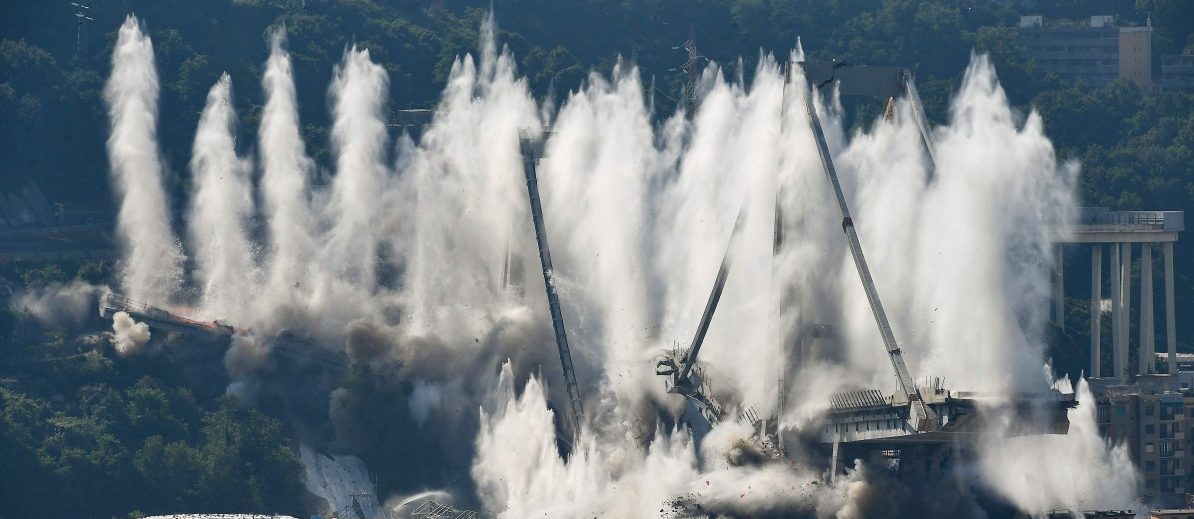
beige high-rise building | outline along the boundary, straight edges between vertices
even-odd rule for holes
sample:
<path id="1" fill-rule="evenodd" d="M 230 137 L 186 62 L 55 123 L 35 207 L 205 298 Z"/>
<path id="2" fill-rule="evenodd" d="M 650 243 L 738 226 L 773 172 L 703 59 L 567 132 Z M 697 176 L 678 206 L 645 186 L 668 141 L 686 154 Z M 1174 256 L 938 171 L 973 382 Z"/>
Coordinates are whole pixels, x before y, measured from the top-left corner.
<path id="1" fill-rule="evenodd" d="M 1054 74 L 1067 81 L 1084 82 L 1095 87 L 1102 87 L 1120 78 L 1126 78 L 1146 92 L 1153 92 L 1151 44 L 1152 29 L 1150 21 L 1143 26 L 1119 26 L 1112 15 L 1091 16 L 1089 20 L 1050 20 L 1048 24 L 1041 15 L 1022 16 L 1017 30 L 1018 42 L 1024 46 L 1041 71 Z"/>
<path id="2" fill-rule="evenodd" d="M 1142 27 L 1124 27 L 1119 29 L 1119 77 L 1127 78 L 1145 92 L 1151 92 L 1153 87 L 1152 74 L 1151 41 L 1152 29 L 1150 25 Z"/>

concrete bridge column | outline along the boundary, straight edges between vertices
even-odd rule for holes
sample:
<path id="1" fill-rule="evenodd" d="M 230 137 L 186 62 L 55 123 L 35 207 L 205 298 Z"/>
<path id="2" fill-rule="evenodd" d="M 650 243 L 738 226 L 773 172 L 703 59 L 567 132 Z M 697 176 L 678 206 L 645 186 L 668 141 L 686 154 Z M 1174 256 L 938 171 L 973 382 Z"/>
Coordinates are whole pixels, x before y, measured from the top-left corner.
<path id="1" fill-rule="evenodd" d="M 1139 374 L 1144 375 L 1156 372 L 1155 365 L 1155 352 L 1154 329 L 1152 270 L 1152 247 L 1151 243 L 1143 242 L 1141 246 L 1141 260 L 1142 264 L 1140 290 L 1140 304 L 1139 353 Z"/>
<path id="2" fill-rule="evenodd" d="M 1163 246 L 1165 286 L 1166 324 L 1168 367 L 1169 373 L 1173 374 L 1177 373 L 1176 348 L 1174 294 L 1173 257 L 1173 242 L 1165 242 Z"/>
<path id="3" fill-rule="evenodd" d="M 1101 376 L 1101 272 L 1103 254 L 1101 244 L 1094 244 L 1092 248 L 1092 261 L 1091 282 L 1092 292 L 1090 306 L 1090 335 L 1091 339 L 1090 348 L 1090 367 L 1089 378 L 1097 378 Z"/>
<path id="4" fill-rule="evenodd" d="M 1065 317 L 1064 266 L 1064 249 L 1062 244 L 1055 244 L 1055 263 L 1056 267 L 1054 289 L 1054 300 L 1055 310 L 1054 321 L 1057 326 L 1064 331 L 1065 327 Z"/>
<path id="5" fill-rule="evenodd" d="M 1112 350 L 1113 366 L 1112 377 L 1117 377 L 1127 369 L 1122 366 L 1126 359 L 1120 356 L 1122 336 L 1120 330 L 1122 324 L 1121 285 L 1121 272 L 1120 265 L 1122 257 L 1120 243 L 1112 243 L 1109 255 L 1110 284 L 1111 298 Z"/>
<path id="6" fill-rule="evenodd" d="M 1122 258 L 1120 264 L 1120 278 L 1122 291 L 1120 295 L 1121 313 L 1120 335 L 1121 333 L 1120 356 L 1123 360 L 1120 370 L 1121 382 L 1125 384 L 1130 383 L 1132 379 L 1128 355 L 1130 331 L 1131 272 L 1132 256 L 1132 245 L 1129 241 L 1121 244 Z"/>

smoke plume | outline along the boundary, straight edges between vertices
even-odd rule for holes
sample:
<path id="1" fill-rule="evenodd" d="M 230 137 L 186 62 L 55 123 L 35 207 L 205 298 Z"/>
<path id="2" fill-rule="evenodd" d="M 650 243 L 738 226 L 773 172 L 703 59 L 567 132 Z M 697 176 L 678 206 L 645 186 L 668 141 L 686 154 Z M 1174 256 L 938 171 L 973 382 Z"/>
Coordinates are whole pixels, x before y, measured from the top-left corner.
<path id="1" fill-rule="evenodd" d="M 147 323 L 137 322 L 125 312 L 116 312 L 113 316 L 113 336 L 117 352 L 124 357 L 136 355 L 149 340 L 151 336 Z"/>
<path id="2" fill-rule="evenodd" d="M 43 287 L 31 288 L 16 295 L 12 305 L 21 311 L 26 312 L 45 324 L 78 326 L 94 311 L 101 288 L 86 282 L 75 280 L 68 283 L 55 282 Z"/>
<path id="3" fill-rule="evenodd" d="M 235 380 L 243 379 L 269 367 L 269 360 L 270 348 L 266 345 L 259 342 L 254 336 L 241 334 L 231 336 L 231 346 L 227 351 L 224 358 L 225 367 L 230 377 Z"/>

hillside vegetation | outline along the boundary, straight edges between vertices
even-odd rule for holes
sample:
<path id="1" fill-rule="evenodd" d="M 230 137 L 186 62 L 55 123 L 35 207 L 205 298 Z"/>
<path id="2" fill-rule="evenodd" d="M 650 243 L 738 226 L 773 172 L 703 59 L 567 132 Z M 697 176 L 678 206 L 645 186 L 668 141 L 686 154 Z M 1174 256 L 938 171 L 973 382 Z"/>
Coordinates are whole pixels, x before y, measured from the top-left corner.
<path id="1" fill-rule="evenodd" d="M 1155 56 L 1194 49 L 1194 10 L 1183 0 L 950 0 L 500 0 L 493 2 L 500 44 L 508 46 L 536 96 L 559 100 L 594 72 L 607 74 L 621 58 L 637 65 L 644 81 L 654 81 L 657 115 L 673 114 L 683 84 L 681 44 L 694 32 L 703 55 L 734 70 L 739 59 L 747 76 L 763 53 L 785 54 L 799 42 L 812 58 L 913 67 L 931 120 L 945 122 L 949 100 L 973 52 L 989 53 L 1011 100 L 1024 112 L 1038 110 L 1061 158 L 1081 161 L 1080 203 L 1116 209 L 1194 210 L 1194 93 L 1146 94 L 1125 80 L 1102 88 L 1066 83 L 1042 72 L 1016 43 L 1014 27 L 1025 3 L 1048 17 L 1081 18 L 1105 13 L 1140 22 L 1152 15 Z M 113 203 L 104 148 L 109 126 L 101 94 L 117 29 L 127 13 L 136 13 L 152 35 L 161 85 L 159 135 L 173 197 L 183 201 L 189 187 L 187 160 L 207 89 L 226 70 L 233 78 L 243 151 L 249 151 L 263 101 L 260 78 L 271 29 L 285 24 L 295 68 L 304 137 L 318 163 L 329 166 L 327 84 L 347 45 L 365 46 L 391 77 L 389 110 L 434 107 L 455 57 L 475 51 L 489 0 L 91 0 L 91 22 L 80 44 L 70 2 L 6 2 L 0 17 L 0 192 L 32 180 L 68 207 L 111 210 Z M 122 517 L 171 512 L 284 512 L 301 517 L 302 475 L 292 432 L 276 410 L 251 407 L 224 392 L 228 381 L 222 373 L 200 379 L 168 357 L 120 359 L 104 337 L 76 338 L 66 333 L 80 324 L 46 324 L 8 306 L 0 314 L 0 516 L 49 518 Z M 23 263 L 0 265 L 0 294 L 78 281 L 111 282 L 111 263 L 51 264 Z M 1059 369 L 1077 373 L 1086 339 L 1086 255 L 1074 253 L 1068 269 L 1073 310 L 1067 331 L 1051 338 Z M 1194 236 L 1177 243 L 1177 300 L 1182 350 L 1194 349 Z M 394 469 L 379 469 L 379 493 L 402 487 L 401 461 L 415 446 L 373 446 Z M 377 401 L 400 400 L 405 387 L 380 375 L 355 374 L 357 389 Z M 367 426 L 379 430 L 400 427 L 393 414 L 375 414 Z M 859 106 L 862 115 L 877 113 L 880 106 Z"/>

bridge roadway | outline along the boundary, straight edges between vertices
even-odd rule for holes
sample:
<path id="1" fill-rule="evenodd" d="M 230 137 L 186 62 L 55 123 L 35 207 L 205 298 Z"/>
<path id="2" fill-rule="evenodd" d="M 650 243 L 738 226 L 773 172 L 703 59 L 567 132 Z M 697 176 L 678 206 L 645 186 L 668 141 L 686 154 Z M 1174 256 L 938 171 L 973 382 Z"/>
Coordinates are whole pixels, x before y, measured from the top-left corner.
<path id="1" fill-rule="evenodd" d="M 1184 211 L 1111 211 L 1105 208 L 1080 208 L 1073 224 L 1065 228 L 1050 231 L 1054 243 L 1057 268 L 1053 275 L 1054 323 L 1065 326 L 1064 257 L 1066 245 L 1085 244 L 1091 247 L 1091 313 L 1102 312 L 1104 247 L 1110 248 L 1107 265 L 1110 275 L 1112 342 L 1114 370 L 1110 376 L 1126 384 L 1136 375 L 1155 374 L 1155 338 L 1153 250 L 1159 246 L 1163 255 L 1165 315 L 1168 373 L 1177 373 L 1176 330 L 1174 298 L 1173 247 L 1184 227 Z M 1131 308 L 1133 250 L 1138 247 L 1140 251 L 1139 324 L 1137 371 L 1132 373 L 1128 352 Z M 1090 356 L 1089 377 L 1097 378 L 1107 375 L 1101 361 L 1101 319 L 1093 317 L 1090 321 Z"/>
<path id="2" fill-rule="evenodd" d="M 221 336 L 227 336 L 251 334 L 251 330 L 237 328 L 221 321 L 204 321 L 192 319 L 112 293 L 106 293 L 100 300 L 99 311 L 102 318 L 111 319 L 118 312 L 125 312 L 136 321 L 145 323 L 152 329 L 183 333 L 200 333 Z M 293 332 L 284 329 L 269 337 L 262 337 L 273 351 L 297 363 L 311 362 L 340 375 L 347 374 L 351 367 L 349 358 L 342 352 L 334 352 L 324 348 L 311 339 L 297 336 Z"/>

